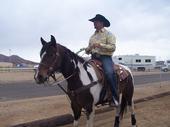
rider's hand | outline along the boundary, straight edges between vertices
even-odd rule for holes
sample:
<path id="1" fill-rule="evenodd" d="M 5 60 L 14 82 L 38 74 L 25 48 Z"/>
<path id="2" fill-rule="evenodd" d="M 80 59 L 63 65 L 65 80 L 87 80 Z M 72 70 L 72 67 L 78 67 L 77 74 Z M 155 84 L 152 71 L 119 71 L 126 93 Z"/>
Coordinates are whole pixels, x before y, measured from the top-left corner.
<path id="1" fill-rule="evenodd" d="M 90 54 L 90 49 L 88 48 L 85 49 L 86 54 Z"/>
<path id="2" fill-rule="evenodd" d="M 100 48 L 101 47 L 99 43 L 94 43 L 92 47 L 95 48 Z"/>

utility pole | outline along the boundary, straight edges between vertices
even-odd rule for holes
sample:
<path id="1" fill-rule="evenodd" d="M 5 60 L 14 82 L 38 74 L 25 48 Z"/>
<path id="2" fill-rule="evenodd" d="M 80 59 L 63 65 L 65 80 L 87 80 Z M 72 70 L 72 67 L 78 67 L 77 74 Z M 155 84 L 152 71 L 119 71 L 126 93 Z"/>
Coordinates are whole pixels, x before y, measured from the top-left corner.
<path id="1" fill-rule="evenodd" d="M 9 49 L 9 63 L 11 63 L 11 49 Z"/>

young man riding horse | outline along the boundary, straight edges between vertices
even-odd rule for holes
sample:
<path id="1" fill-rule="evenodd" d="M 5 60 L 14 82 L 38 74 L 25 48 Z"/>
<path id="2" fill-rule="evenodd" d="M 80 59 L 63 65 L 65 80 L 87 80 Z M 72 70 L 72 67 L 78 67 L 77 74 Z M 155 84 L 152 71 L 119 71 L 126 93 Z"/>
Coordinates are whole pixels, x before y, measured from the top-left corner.
<path id="1" fill-rule="evenodd" d="M 92 59 L 96 59 L 102 62 L 102 66 L 104 70 L 105 76 L 109 85 L 110 85 L 113 98 L 113 103 L 116 105 L 114 106 L 118 106 L 119 100 L 117 90 L 116 76 L 113 67 L 114 62 L 112 60 L 112 55 L 114 52 L 116 48 L 115 43 L 116 43 L 116 39 L 114 35 L 103 27 L 108 27 L 110 26 L 110 22 L 103 16 L 99 14 L 98 13 L 95 17 L 89 20 L 90 21 L 94 23 L 94 28 L 96 29 L 95 33 L 91 36 L 88 47 L 86 49 L 86 53 L 88 54 L 92 54 Z"/>

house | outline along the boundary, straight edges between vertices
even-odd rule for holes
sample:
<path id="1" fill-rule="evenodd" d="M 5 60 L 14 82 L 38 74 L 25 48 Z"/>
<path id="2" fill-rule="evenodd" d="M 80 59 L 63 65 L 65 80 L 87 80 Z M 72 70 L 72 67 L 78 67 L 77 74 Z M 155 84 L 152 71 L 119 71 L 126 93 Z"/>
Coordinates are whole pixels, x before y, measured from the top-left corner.
<path id="1" fill-rule="evenodd" d="M 0 62 L 0 68 L 8 68 L 13 67 L 13 63 L 7 62 Z"/>

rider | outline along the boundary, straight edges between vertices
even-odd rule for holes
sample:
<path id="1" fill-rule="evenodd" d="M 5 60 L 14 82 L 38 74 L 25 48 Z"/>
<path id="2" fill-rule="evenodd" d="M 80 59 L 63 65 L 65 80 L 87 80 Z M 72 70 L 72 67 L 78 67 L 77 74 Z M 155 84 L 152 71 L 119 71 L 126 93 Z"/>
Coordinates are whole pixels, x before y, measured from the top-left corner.
<path id="1" fill-rule="evenodd" d="M 86 51 L 87 54 L 92 54 L 92 58 L 95 58 L 101 61 L 102 63 L 105 75 L 108 82 L 111 86 L 111 88 L 113 99 L 113 103 L 116 105 L 114 106 L 118 106 L 118 95 L 116 87 L 117 87 L 115 71 L 114 72 L 113 66 L 114 62 L 112 60 L 112 55 L 116 48 L 115 43 L 116 43 L 116 39 L 114 35 L 103 27 L 108 27 L 110 26 L 110 22 L 102 15 L 98 14 L 93 18 L 88 20 L 94 23 L 94 28 L 96 29 L 93 35 L 90 37 L 89 44 L 85 51 Z"/>

